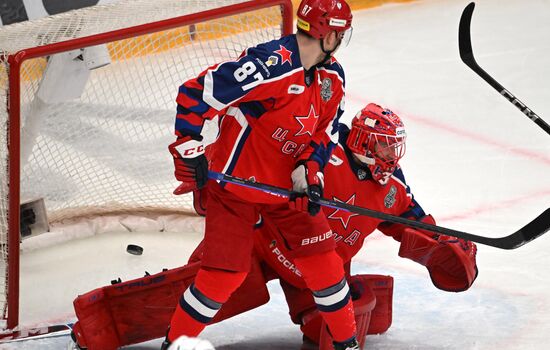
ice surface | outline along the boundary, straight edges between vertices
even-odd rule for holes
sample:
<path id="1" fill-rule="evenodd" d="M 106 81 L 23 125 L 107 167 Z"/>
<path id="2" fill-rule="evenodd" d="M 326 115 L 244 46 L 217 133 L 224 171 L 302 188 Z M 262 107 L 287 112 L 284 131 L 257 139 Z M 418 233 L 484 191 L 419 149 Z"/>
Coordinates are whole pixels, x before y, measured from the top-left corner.
<path id="1" fill-rule="evenodd" d="M 495 237 L 509 234 L 523 226 L 548 207 L 550 202 L 550 138 L 460 61 L 457 42 L 459 18 L 468 1 L 450 0 L 446 1 L 426 0 L 354 12 L 354 35 L 349 47 L 338 54 L 347 74 L 347 120 L 368 102 L 375 102 L 392 109 L 404 119 L 409 135 L 406 155 L 402 162 L 408 180 L 418 201 L 444 226 Z M 478 260 L 480 275 L 471 290 L 458 294 L 442 292 L 433 287 L 425 270 L 412 262 L 397 257 L 398 243 L 374 233 L 352 266 L 355 273 L 392 274 L 395 279 L 393 325 L 385 335 L 367 337 L 367 349 L 547 349 L 550 325 L 550 238 L 545 236 L 517 250 L 505 251 L 479 245 Z M 159 232 L 131 232 L 103 233 L 41 249 L 28 249 L 22 256 L 22 325 L 61 321 L 72 317 L 71 301 L 76 294 L 107 283 L 115 277 L 127 279 L 139 276 L 146 270 L 152 273 L 182 264 L 200 238 L 200 222 L 193 228 L 182 228 L 179 233 Z M 472 21 L 472 37 L 474 52 L 480 65 L 545 120 L 550 122 L 550 1 L 485 0 L 478 2 Z M 266 306 L 209 328 L 201 335 L 213 343 L 218 350 L 299 349 L 301 338 L 297 327 L 290 322 L 282 293 L 276 283 L 269 283 L 272 299 Z M 68 336 L 0 346 L 4 349 L 64 349 Z M 139 244 L 146 250 L 142 256 L 131 256 L 124 251 L 128 243 Z M 133 350 L 158 349 L 160 340 L 128 347 Z"/>

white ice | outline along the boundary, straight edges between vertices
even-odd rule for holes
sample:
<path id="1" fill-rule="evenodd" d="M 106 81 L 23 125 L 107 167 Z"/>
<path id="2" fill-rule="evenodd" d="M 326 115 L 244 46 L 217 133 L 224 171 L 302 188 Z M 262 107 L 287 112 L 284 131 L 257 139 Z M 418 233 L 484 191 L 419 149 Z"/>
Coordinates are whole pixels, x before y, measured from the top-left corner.
<path id="1" fill-rule="evenodd" d="M 494 237 L 511 234 L 549 207 L 550 199 L 550 137 L 460 61 L 457 40 L 458 23 L 462 10 L 469 2 L 461 0 L 427 0 L 410 3 L 389 5 L 354 13 L 354 34 L 350 46 L 338 54 L 347 74 L 347 119 L 368 102 L 375 102 L 392 109 L 404 119 L 409 135 L 406 155 L 402 163 L 409 182 L 418 200 L 443 226 Z M 479 245 L 478 256 L 479 276 L 473 287 L 465 293 L 445 293 L 433 287 L 425 270 L 412 262 L 397 257 L 398 243 L 376 232 L 367 242 L 363 250 L 355 259 L 353 270 L 357 273 L 391 274 L 395 279 L 393 325 L 386 334 L 367 337 L 367 349 L 547 349 L 550 338 L 550 238 L 544 236 L 516 250 L 506 251 Z M 201 236 L 202 219 L 194 218 L 189 227 L 179 229 L 180 233 L 144 232 L 124 232 L 101 234 L 40 249 L 25 251 L 22 258 L 22 324 L 28 326 L 74 319 L 71 302 L 75 296 L 120 277 L 124 280 L 140 276 L 145 270 L 152 273 L 183 264 Z M 480 65 L 540 116 L 550 123 L 550 2 L 546 0 L 479 0 L 472 19 L 472 37 L 474 52 Z M 263 307 L 208 328 L 202 335 L 220 350 L 272 349 L 299 349 L 301 338 L 298 328 L 290 322 L 282 294 L 276 283 L 270 283 L 271 301 Z M 0 345 L 0 349 L 63 349 L 69 340 L 65 337 Z M 128 243 L 141 244 L 145 250 L 143 256 L 131 256 L 124 251 Z M 136 350 L 159 349 L 160 339 L 127 348 Z"/>

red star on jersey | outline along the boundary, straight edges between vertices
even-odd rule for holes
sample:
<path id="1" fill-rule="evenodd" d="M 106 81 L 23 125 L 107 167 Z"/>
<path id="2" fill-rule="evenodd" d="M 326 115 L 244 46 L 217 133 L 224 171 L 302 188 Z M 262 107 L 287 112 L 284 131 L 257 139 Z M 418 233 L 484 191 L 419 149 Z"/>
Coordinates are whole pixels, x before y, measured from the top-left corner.
<path id="1" fill-rule="evenodd" d="M 315 111 L 312 103 L 310 110 L 307 116 L 295 116 L 296 120 L 300 123 L 301 127 L 301 130 L 297 133 L 294 135 L 297 136 L 308 134 L 312 137 L 319 117 L 318 115 L 315 115 Z"/>
<path id="2" fill-rule="evenodd" d="M 359 214 L 346 211 L 339 209 L 338 209 L 331 213 L 328 217 L 328 219 L 340 220 L 345 230 L 346 229 L 348 224 L 352 216 L 356 216 Z M 355 199 L 355 192 L 345 203 L 347 204 L 354 205 Z M 335 201 L 342 202 L 343 204 L 343 201 L 335 197 L 333 197 Z"/>
<path id="3" fill-rule="evenodd" d="M 285 62 L 289 62 L 289 63 L 292 67 L 292 58 L 291 60 L 292 51 L 290 51 L 285 47 L 281 45 L 280 44 L 280 49 L 275 51 L 274 52 L 281 56 L 281 64 L 282 66 Z"/>

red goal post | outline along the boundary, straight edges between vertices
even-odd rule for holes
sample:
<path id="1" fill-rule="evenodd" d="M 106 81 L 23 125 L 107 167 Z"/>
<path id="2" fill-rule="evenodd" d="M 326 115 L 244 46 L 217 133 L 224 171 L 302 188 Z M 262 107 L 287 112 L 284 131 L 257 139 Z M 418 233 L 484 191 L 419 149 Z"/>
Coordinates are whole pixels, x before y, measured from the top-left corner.
<path id="1" fill-rule="evenodd" d="M 20 208 L 22 201 L 42 197 L 49 220 L 58 221 L 77 216 L 118 212 L 192 211 L 191 199 L 172 196 L 171 191 L 176 185 L 167 146 L 173 136 L 172 126 L 175 113 L 175 98 L 178 86 L 210 65 L 236 57 L 247 47 L 293 32 L 292 0 L 154 0 L 122 0 L 116 3 L 90 7 L 32 21 L 0 27 L 0 203 L 0 319 L 5 321 L 1 328 L 14 328 L 19 324 Z"/>

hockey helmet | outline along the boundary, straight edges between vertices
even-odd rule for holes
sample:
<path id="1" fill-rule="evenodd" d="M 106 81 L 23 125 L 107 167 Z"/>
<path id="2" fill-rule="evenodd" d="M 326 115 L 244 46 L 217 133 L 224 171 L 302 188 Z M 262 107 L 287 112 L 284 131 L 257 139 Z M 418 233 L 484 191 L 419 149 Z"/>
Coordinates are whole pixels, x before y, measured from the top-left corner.
<path id="1" fill-rule="evenodd" d="M 346 142 L 347 146 L 356 157 L 360 161 L 368 166 L 373 178 L 381 184 L 385 185 L 396 168 L 400 159 L 404 156 L 406 136 L 404 125 L 399 117 L 390 110 L 373 103 L 371 103 L 356 114 L 352 121 L 352 126 Z"/>
<path id="2" fill-rule="evenodd" d="M 298 8 L 297 15 L 297 28 L 302 31 L 317 39 L 322 39 L 332 31 L 336 31 L 340 36 L 344 45 L 347 45 L 351 37 L 352 29 L 351 25 L 352 21 L 352 15 L 350 7 L 345 0 L 302 0 Z"/>

